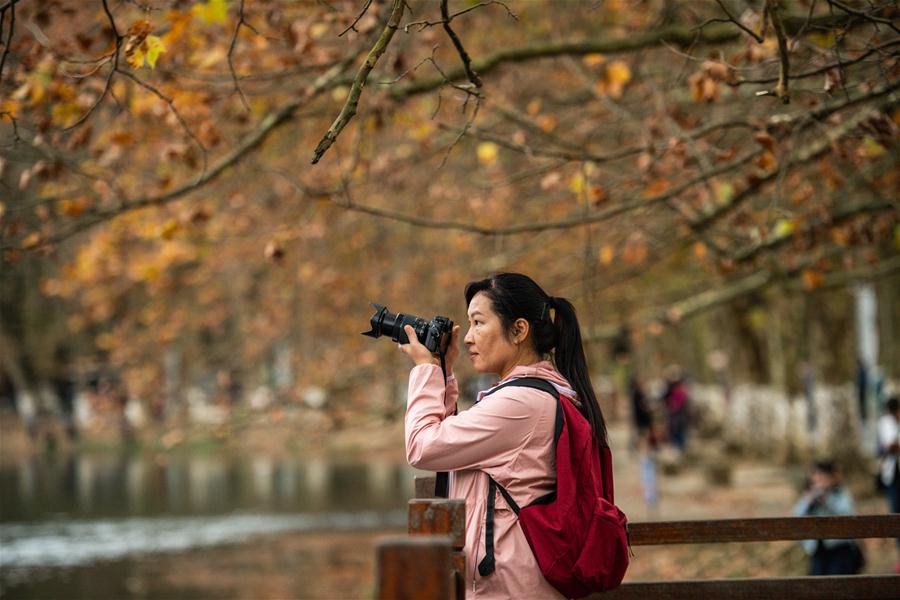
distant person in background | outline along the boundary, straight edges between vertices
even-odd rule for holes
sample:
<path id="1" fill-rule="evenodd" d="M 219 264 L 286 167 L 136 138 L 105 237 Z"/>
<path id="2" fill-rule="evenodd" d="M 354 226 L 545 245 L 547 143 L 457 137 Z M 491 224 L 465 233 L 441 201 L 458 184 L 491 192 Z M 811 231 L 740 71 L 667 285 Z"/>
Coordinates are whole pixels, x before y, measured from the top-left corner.
<path id="1" fill-rule="evenodd" d="M 858 356 L 857 360 L 855 381 L 857 393 L 859 413 L 861 421 L 865 422 L 867 417 L 867 402 L 866 402 L 868 386 L 868 370 L 866 365 L 862 358 Z"/>
<path id="2" fill-rule="evenodd" d="M 879 455 L 881 456 L 880 473 L 881 482 L 885 489 L 890 511 L 894 513 L 900 513 L 900 398 L 895 394 L 888 399 L 885 408 L 885 412 L 878 421 L 878 437 Z M 895 566 L 895 572 L 900 573 L 900 556 Z M 899 553 L 900 551 L 900 537 L 897 542 Z"/>
<path id="3" fill-rule="evenodd" d="M 631 413 L 636 443 L 635 446 L 640 446 L 640 440 L 645 437 L 652 436 L 652 412 L 647 394 L 645 393 L 643 385 L 637 375 L 632 374 L 628 384 L 628 389 L 631 407 Z"/>
<path id="4" fill-rule="evenodd" d="M 666 409 L 669 440 L 680 452 L 684 451 L 686 444 L 687 431 L 689 423 L 689 396 L 681 367 L 677 365 L 672 365 L 667 368 L 666 379 L 667 383 L 663 398 Z"/>
<path id="5" fill-rule="evenodd" d="M 849 493 L 840 483 L 840 475 L 835 464 L 831 462 L 818 462 L 813 466 L 806 489 L 794 507 L 794 516 L 833 516 L 854 514 L 853 502 Z M 800 543 L 810 558 L 810 575 L 845 575 L 859 573 L 864 565 L 861 549 L 855 540 L 837 539 L 804 540 Z"/>
<path id="6" fill-rule="evenodd" d="M 635 429 L 635 445 L 639 455 L 640 465 L 640 479 L 644 500 L 649 514 L 655 513 L 659 500 L 656 471 L 656 461 L 655 454 L 658 446 L 656 437 L 653 427 L 653 416 L 648 397 L 639 378 L 633 374 L 629 382 L 629 394 L 631 402 L 633 424 Z"/>

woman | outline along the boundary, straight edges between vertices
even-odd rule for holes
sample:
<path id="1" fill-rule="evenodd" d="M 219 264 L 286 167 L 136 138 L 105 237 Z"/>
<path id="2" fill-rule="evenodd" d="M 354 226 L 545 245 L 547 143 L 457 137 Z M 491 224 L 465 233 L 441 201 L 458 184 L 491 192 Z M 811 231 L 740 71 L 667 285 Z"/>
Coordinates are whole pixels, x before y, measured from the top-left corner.
<path id="1" fill-rule="evenodd" d="M 877 428 L 879 453 L 881 457 L 879 475 L 887 497 L 890 511 L 894 513 L 900 513 L 900 397 L 893 395 L 888 400 L 885 407 L 885 413 L 880 417 Z M 897 560 L 894 569 L 896 573 L 900 573 L 900 560 Z M 900 550 L 900 537 L 897 541 L 898 550 Z"/>
<path id="2" fill-rule="evenodd" d="M 812 467 L 807 488 L 794 507 L 794 516 L 829 516 L 854 514 L 853 502 L 849 493 L 840 483 L 840 476 L 836 465 L 831 462 L 818 462 Z M 855 540 L 837 539 L 826 539 L 822 540 L 804 540 L 800 543 L 810 558 L 809 575 L 846 575 L 859 573 L 863 566 L 864 561 L 859 545 Z"/>
<path id="3" fill-rule="evenodd" d="M 445 358 L 446 380 L 437 358 L 418 342 L 411 328 L 406 331 L 411 342 L 400 347 L 416 364 L 410 372 L 406 426 L 406 449 L 409 463 L 420 469 L 450 472 L 450 497 L 466 499 L 466 572 L 468 598 L 563 598 L 543 577 L 514 513 L 499 494 L 495 499 L 494 528 L 495 571 L 483 577 L 477 568 L 485 553 L 485 516 L 489 476 L 505 487 L 520 507 L 554 490 L 556 479 L 553 442 L 556 402 L 548 393 L 524 387 L 506 387 L 486 396 L 470 409 L 455 415 L 458 387 L 452 372 L 458 353 L 456 325 Z M 469 325 L 464 342 L 476 372 L 498 374 L 501 383 L 515 378 L 536 377 L 550 381 L 562 395 L 572 399 L 589 422 L 600 447 L 606 446 L 606 427 L 590 382 L 575 309 L 569 301 L 547 295 L 529 276 L 505 273 L 468 284 L 465 291 Z"/>

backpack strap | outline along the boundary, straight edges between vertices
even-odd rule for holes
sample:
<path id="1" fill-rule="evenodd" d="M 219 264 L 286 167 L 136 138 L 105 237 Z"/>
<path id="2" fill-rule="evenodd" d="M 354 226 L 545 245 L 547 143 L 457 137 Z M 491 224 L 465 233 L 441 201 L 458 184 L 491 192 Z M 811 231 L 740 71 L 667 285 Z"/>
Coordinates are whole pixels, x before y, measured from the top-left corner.
<path id="1" fill-rule="evenodd" d="M 499 490 L 507 503 L 517 516 L 521 509 L 505 488 L 488 475 L 489 483 L 485 521 L 485 556 L 478 566 L 478 571 L 481 576 L 487 576 L 495 571 L 494 542 L 494 516 L 496 491 Z M 497 386 L 483 396 L 489 395 L 505 387 L 526 387 L 543 391 L 553 396 L 557 402 L 554 437 L 554 445 L 558 441 L 562 431 L 563 419 L 560 394 L 556 388 L 546 379 L 528 377 L 515 379 Z M 535 503 L 546 503 L 555 499 L 556 493 L 555 491 L 536 500 Z"/>

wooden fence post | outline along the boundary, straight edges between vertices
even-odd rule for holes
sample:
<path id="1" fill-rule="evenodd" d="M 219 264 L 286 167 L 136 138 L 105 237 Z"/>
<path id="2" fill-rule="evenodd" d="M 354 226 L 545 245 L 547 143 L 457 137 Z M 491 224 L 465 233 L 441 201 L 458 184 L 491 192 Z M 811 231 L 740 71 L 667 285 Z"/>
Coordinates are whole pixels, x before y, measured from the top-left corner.
<path id="1" fill-rule="evenodd" d="M 432 476 L 416 476 L 414 479 L 415 493 L 414 497 L 420 499 L 435 498 L 435 491 L 436 477 Z"/>
<path id="2" fill-rule="evenodd" d="M 451 568 L 453 572 L 456 591 L 455 596 L 461 599 L 465 597 L 465 574 L 466 564 L 463 549 L 465 545 L 465 500 L 435 499 L 421 499 L 417 498 L 409 501 L 408 531 L 410 536 L 431 535 L 449 535 L 452 550 L 451 557 Z"/>
<path id="3" fill-rule="evenodd" d="M 376 549 L 376 598 L 380 600 L 451 600 L 456 597 L 455 584 L 451 570 L 451 545 L 448 536 L 423 535 L 412 537 L 400 537 L 386 538 L 378 542 Z"/>

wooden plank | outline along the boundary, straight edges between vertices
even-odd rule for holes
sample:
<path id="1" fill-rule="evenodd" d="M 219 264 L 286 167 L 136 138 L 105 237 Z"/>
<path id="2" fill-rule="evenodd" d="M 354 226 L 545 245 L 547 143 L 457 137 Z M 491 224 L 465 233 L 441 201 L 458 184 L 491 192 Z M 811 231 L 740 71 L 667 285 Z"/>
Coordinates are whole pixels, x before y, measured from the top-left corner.
<path id="1" fill-rule="evenodd" d="M 610 592 L 589 596 L 587 600 L 645 600 L 649 598 L 656 600 L 691 600 L 699 598 L 745 600 L 757 600 L 762 597 L 768 600 L 864 600 L 897 599 L 900 595 L 900 575 L 867 576 L 798 577 L 786 578 L 694 580 L 676 581 L 659 581 L 627 583 Z"/>
<path id="2" fill-rule="evenodd" d="M 450 536 L 453 548 L 458 550 L 463 548 L 465 543 L 465 501 L 458 499 L 414 499 L 409 501 L 408 531 L 410 535 L 427 534 L 446 534 Z"/>
<path id="3" fill-rule="evenodd" d="M 415 498 L 420 499 L 435 498 L 435 493 L 436 477 L 432 476 L 417 476 L 414 478 L 415 494 Z"/>
<path id="4" fill-rule="evenodd" d="M 380 600 L 451 600 L 457 597 L 457 583 L 451 569 L 451 550 L 450 541 L 447 536 L 423 536 L 412 537 L 396 537 L 381 539 L 376 546 L 376 598 Z"/>
<path id="5" fill-rule="evenodd" d="M 735 519 L 696 521 L 670 521 L 629 523 L 630 543 L 635 546 L 645 545 L 800 540 L 807 539 L 900 538 L 900 514 L 884 514 L 878 515 L 806 517 Z"/>

